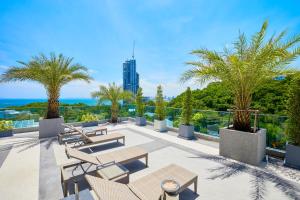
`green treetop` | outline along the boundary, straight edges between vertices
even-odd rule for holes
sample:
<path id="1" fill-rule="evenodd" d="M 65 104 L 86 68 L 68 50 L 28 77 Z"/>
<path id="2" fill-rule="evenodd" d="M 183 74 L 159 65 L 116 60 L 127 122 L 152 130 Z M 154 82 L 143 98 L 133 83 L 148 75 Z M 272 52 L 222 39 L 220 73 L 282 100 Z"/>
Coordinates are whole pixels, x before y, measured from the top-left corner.
<path id="1" fill-rule="evenodd" d="M 289 122 L 288 124 L 286 134 L 287 132 L 288 139 L 290 143 L 295 145 L 300 146 L 300 77 L 296 77 L 293 81 L 291 85 L 290 93 L 290 97 L 288 103 L 288 112 Z"/>

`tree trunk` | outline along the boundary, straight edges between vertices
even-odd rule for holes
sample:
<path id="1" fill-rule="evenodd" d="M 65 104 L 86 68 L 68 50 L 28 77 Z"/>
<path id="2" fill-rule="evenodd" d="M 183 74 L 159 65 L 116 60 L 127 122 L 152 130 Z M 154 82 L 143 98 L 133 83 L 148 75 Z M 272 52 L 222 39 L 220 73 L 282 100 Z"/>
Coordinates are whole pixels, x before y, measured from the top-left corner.
<path id="1" fill-rule="evenodd" d="M 251 94 L 247 93 L 244 91 L 239 91 L 235 96 L 235 109 L 233 119 L 234 120 L 233 124 L 233 128 L 237 130 L 248 132 L 251 132 L 251 114 L 249 110 L 250 109 L 251 99 Z"/>
<path id="2" fill-rule="evenodd" d="M 118 121 L 118 104 L 112 103 L 111 108 L 111 122 L 113 123 L 117 123 Z"/>
<path id="3" fill-rule="evenodd" d="M 48 106 L 46 118 L 48 119 L 55 118 L 59 118 L 59 104 L 58 95 L 50 95 L 48 99 Z"/>

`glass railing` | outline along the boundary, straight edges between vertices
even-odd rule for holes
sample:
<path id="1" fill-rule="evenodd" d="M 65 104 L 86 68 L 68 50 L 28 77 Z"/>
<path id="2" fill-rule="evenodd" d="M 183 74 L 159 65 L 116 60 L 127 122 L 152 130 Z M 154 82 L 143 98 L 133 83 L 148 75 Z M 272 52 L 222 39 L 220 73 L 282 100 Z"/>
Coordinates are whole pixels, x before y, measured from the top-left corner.
<path id="1" fill-rule="evenodd" d="M 193 110 L 193 118 L 192 122 L 196 130 L 194 131 L 218 137 L 219 135 L 219 128 L 226 127 L 232 122 L 232 115 L 228 112 L 220 111 L 198 110 Z M 287 116 L 270 115 L 260 114 L 258 118 L 258 127 L 267 129 L 267 146 L 274 148 L 281 149 L 285 149 L 286 137 L 284 132 L 287 121 Z M 45 116 L 47 108 L 37 108 L 27 107 L 29 108 L 0 109 L 0 119 L 5 120 L 12 120 L 15 128 L 22 128 L 38 126 L 39 119 Z M 80 122 L 83 114 L 90 113 L 97 115 L 99 119 L 109 119 L 111 115 L 110 110 L 110 106 L 101 106 L 63 106 L 59 108 L 60 112 L 60 115 L 64 117 L 65 122 Z M 170 127 L 177 127 L 180 125 L 181 109 L 168 107 L 166 110 L 166 115 L 167 125 Z M 135 117 L 135 105 L 122 105 L 119 109 L 119 117 Z M 144 115 L 148 121 L 154 121 L 155 113 L 155 106 L 146 106 Z M 252 124 L 254 118 L 252 115 Z"/>

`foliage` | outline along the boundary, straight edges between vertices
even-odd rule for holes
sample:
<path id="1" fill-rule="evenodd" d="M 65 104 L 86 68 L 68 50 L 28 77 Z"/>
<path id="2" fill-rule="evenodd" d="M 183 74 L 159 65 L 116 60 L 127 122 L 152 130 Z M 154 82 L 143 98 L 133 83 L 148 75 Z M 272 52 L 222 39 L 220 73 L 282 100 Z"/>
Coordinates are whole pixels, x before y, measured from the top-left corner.
<path id="1" fill-rule="evenodd" d="M 234 47 L 232 50 L 225 48 L 222 53 L 208 50 L 204 48 L 192 51 L 192 54 L 197 55 L 201 60 L 197 62 L 187 62 L 194 67 L 186 72 L 182 75 L 181 81 L 186 81 L 192 78 L 196 78 L 202 83 L 211 80 L 218 80 L 228 87 L 233 94 L 234 98 L 234 107 L 235 111 L 234 116 L 234 121 L 233 125 L 236 130 L 247 131 L 251 131 L 250 116 L 249 110 L 252 102 L 252 96 L 256 88 L 262 84 L 280 74 L 285 73 L 285 69 L 288 64 L 299 56 L 300 52 L 300 47 L 296 46 L 300 41 L 300 34 L 285 41 L 282 40 L 286 34 L 285 30 L 278 35 L 273 35 L 270 39 L 266 40 L 266 34 L 268 23 L 266 20 L 263 24 L 259 32 L 252 36 L 252 37 L 249 41 L 245 35 L 240 33 L 238 40 L 233 43 Z"/>
<path id="2" fill-rule="evenodd" d="M 190 125 L 191 120 L 192 116 L 192 103 L 193 101 L 191 92 L 190 87 L 188 87 L 185 93 L 182 104 L 182 111 L 181 116 L 182 124 L 186 125 Z"/>
<path id="3" fill-rule="evenodd" d="M 157 88 L 156 100 L 155 104 L 156 104 L 155 110 L 156 118 L 159 120 L 164 120 L 165 118 L 166 113 L 164 112 L 166 112 L 165 103 L 163 97 L 163 93 L 161 85 L 160 84 Z"/>
<path id="4" fill-rule="evenodd" d="M 86 122 L 98 121 L 99 120 L 97 115 L 91 114 L 92 113 L 88 113 L 83 115 L 82 114 L 81 121 Z"/>
<path id="5" fill-rule="evenodd" d="M 13 125 L 12 121 L 8 120 L 10 121 L 4 120 L 0 120 L 0 132 L 3 131 L 5 131 L 13 129 Z"/>
<path id="6" fill-rule="evenodd" d="M 61 54 L 57 56 L 52 52 L 48 58 L 43 54 L 34 57 L 28 62 L 17 62 L 23 66 L 19 67 L 12 67 L 2 74 L 1 78 L 1 82 L 18 81 L 35 81 L 43 85 L 47 92 L 48 98 L 48 106 L 47 111 L 46 118 L 59 118 L 59 101 L 60 91 L 63 86 L 72 81 L 77 80 L 83 80 L 88 82 L 92 79 L 87 73 L 87 68 L 79 64 L 72 64 L 73 58 L 66 57 Z"/>
<path id="7" fill-rule="evenodd" d="M 300 146 L 300 77 L 295 77 L 291 85 L 290 93 L 290 97 L 288 103 L 288 113 L 289 121 L 286 132 L 288 137 L 289 142 L 295 145 Z"/>
<path id="8" fill-rule="evenodd" d="M 155 102 L 153 100 L 149 100 L 145 102 L 145 105 L 150 106 L 155 106 Z"/>
<path id="9" fill-rule="evenodd" d="M 131 100 L 132 98 L 132 93 L 131 93 L 127 91 L 123 91 L 122 87 L 120 86 L 118 86 L 114 83 L 112 83 L 107 86 L 101 85 L 99 87 L 99 91 L 94 92 L 91 94 L 93 98 L 98 98 L 100 105 L 103 101 L 107 100 L 111 102 L 111 119 L 112 123 L 116 123 L 118 120 L 119 105 L 119 101 L 124 100 Z"/>
<path id="10" fill-rule="evenodd" d="M 252 98 L 252 102 L 251 107 L 254 109 L 259 109 L 260 113 L 269 114 L 287 115 L 286 104 L 288 97 L 288 91 L 292 76 L 288 76 L 283 80 L 271 80 L 267 82 L 260 85 L 254 92 Z M 233 103 L 233 98 L 232 94 L 225 84 L 221 82 L 211 82 L 206 88 L 202 89 L 192 90 L 193 104 L 193 109 L 204 110 L 227 111 Z M 182 104 L 182 100 L 185 93 L 185 91 L 170 101 L 167 106 L 171 107 L 180 108 Z"/>
<path id="11" fill-rule="evenodd" d="M 142 88 L 139 88 L 137 92 L 136 99 L 136 104 L 137 116 L 139 117 L 143 117 L 144 113 L 144 109 L 143 96 Z"/>

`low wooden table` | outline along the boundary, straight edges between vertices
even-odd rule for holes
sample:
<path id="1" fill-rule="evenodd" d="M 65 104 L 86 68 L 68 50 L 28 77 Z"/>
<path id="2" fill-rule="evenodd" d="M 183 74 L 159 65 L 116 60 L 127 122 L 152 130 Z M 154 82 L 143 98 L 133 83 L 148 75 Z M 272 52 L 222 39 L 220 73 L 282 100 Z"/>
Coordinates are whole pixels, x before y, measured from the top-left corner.
<path id="1" fill-rule="evenodd" d="M 128 184 L 129 182 L 129 172 L 123 165 L 116 163 L 110 163 L 101 167 L 101 168 L 97 170 L 97 175 L 104 179 L 113 181 L 125 184 Z"/>

